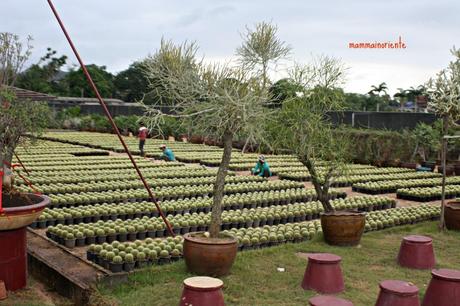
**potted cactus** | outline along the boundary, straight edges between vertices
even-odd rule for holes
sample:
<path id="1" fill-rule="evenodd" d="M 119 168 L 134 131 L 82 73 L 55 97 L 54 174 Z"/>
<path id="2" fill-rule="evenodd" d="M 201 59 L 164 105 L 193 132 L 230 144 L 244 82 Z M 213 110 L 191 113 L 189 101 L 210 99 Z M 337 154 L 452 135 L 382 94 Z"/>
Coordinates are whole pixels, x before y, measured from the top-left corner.
<path id="1" fill-rule="evenodd" d="M 135 266 L 134 255 L 130 253 L 127 253 L 124 259 L 123 268 L 124 271 L 129 272 L 133 271 Z M 126 252 L 128 252 L 127 250 Z"/>
<path id="2" fill-rule="evenodd" d="M 109 268 L 111 272 L 115 273 L 119 273 L 123 271 L 123 259 L 121 256 L 117 255 L 115 255 L 109 265 Z"/>
<path id="3" fill-rule="evenodd" d="M 158 264 L 161 265 L 167 264 L 170 263 L 170 255 L 168 251 L 163 249 L 163 250 L 160 251 L 159 255 Z"/>

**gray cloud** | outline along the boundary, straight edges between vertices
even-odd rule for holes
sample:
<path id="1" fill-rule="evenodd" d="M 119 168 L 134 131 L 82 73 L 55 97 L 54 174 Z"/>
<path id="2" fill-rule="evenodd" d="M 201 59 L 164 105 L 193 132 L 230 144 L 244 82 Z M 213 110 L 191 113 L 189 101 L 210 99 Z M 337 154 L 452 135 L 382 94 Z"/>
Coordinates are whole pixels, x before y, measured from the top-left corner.
<path id="1" fill-rule="evenodd" d="M 205 0 L 183 1 L 176 0 L 162 1 L 141 0 L 131 1 L 122 0 L 102 1 L 81 0 L 77 1 L 53 0 L 86 62 L 106 65 L 110 71 L 116 72 L 126 68 L 131 62 L 142 58 L 156 49 L 162 36 L 175 41 L 196 40 L 201 47 L 201 52 L 211 59 L 227 60 L 233 57 L 235 48 L 241 43 L 240 32 L 247 26 L 263 20 L 272 21 L 278 25 L 280 38 L 294 47 L 292 60 L 307 61 L 311 54 L 323 53 L 341 58 L 351 68 L 347 89 L 366 93 L 371 84 L 386 81 L 391 89 L 419 84 L 447 64 L 450 59 L 449 49 L 455 44 L 459 45 L 460 29 L 460 2 L 456 0 L 442 0 L 434 2 L 430 0 L 393 0 L 311 1 L 289 0 L 282 1 L 266 0 Z M 74 58 L 45 1 L 21 0 L 3 0 L 0 22 L 0 30 L 14 32 L 24 37 L 30 33 L 35 39 L 35 47 L 32 61 L 36 61 L 49 46 Z M 348 42 L 396 40 L 401 35 L 408 46 L 406 50 L 348 50 Z"/>

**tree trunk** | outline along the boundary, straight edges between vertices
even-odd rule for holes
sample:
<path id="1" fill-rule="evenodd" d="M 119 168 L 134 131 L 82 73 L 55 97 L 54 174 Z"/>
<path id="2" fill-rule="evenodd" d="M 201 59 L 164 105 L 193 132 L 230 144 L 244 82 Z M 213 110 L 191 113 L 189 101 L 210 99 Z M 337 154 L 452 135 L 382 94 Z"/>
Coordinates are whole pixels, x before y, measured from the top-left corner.
<path id="1" fill-rule="evenodd" d="M 10 166 L 12 162 L 12 156 L 14 155 L 7 150 L 7 152 L 5 155 L 1 155 L 0 160 L 0 168 L 2 171 L 2 180 L 3 190 L 2 188 L 3 193 L 9 193 L 13 187 L 14 181 L 14 176 L 13 174 Z"/>
<path id="2" fill-rule="evenodd" d="M 330 182 L 328 177 L 322 185 L 320 181 L 314 165 L 308 157 L 304 157 L 299 160 L 306 166 L 309 171 L 311 178 L 311 180 L 317 194 L 318 201 L 320 201 L 326 213 L 327 212 L 334 211 L 334 209 L 330 203 L 329 194 L 329 188 Z"/>
<path id="3" fill-rule="evenodd" d="M 442 178 L 442 182 L 441 203 L 441 215 L 440 222 L 439 226 L 440 230 L 445 230 L 446 226 L 445 225 L 444 210 L 445 212 L 445 196 L 446 174 L 446 170 L 447 148 L 447 144 L 448 140 L 444 137 L 447 136 L 448 128 L 448 120 L 449 120 L 448 116 L 444 116 L 443 121 L 443 128 L 442 149 L 441 153 L 442 157 L 442 165 L 443 169 Z"/>
<path id="4" fill-rule="evenodd" d="M 221 162 L 218 169 L 216 180 L 213 191 L 213 201 L 211 217 L 211 222 L 209 230 L 211 238 L 217 238 L 220 231 L 221 223 L 222 205 L 223 195 L 224 197 L 225 178 L 226 178 L 231 157 L 232 149 L 233 134 L 230 132 L 225 132 L 223 137 L 224 149 Z"/>

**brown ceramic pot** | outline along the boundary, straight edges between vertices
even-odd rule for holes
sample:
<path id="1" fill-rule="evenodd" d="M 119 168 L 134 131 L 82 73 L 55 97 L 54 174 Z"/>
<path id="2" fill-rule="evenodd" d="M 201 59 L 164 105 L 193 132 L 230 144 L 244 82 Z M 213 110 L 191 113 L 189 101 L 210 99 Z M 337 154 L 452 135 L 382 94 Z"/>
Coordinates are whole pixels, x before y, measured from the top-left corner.
<path id="1" fill-rule="evenodd" d="M 460 232 L 460 201 L 454 201 L 447 203 L 445 206 L 445 212 L 444 212 L 446 227 L 450 230 L 459 230 Z"/>
<path id="2" fill-rule="evenodd" d="M 358 245 L 365 228 L 365 212 L 341 211 L 325 212 L 321 214 L 321 224 L 325 240 L 329 245 L 346 246 L 351 246 Z"/>
<path id="3" fill-rule="evenodd" d="M 401 167 L 410 169 L 414 169 L 414 171 L 417 167 L 417 163 L 409 162 L 403 162 L 402 164 L 401 162 Z"/>
<path id="4" fill-rule="evenodd" d="M 198 275 L 217 277 L 227 275 L 230 271 L 236 257 L 238 246 L 237 238 L 223 234 L 218 238 L 208 238 L 204 236 L 204 232 L 195 232 L 193 233 L 188 233 L 184 235 L 184 243 L 183 252 L 186 265 L 189 271 Z"/>

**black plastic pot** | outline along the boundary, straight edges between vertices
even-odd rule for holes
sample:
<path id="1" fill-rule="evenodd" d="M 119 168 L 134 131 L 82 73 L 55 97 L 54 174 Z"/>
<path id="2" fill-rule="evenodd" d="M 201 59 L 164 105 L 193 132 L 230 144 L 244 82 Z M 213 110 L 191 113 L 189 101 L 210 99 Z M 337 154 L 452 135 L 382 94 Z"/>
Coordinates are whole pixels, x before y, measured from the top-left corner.
<path id="1" fill-rule="evenodd" d="M 85 241 L 87 245 L 94 244 L 96 243 L 96 237 L 94 236 L 89 236 L 85 238 Z"/>
<path id="2" fill-rule="evenodd" d="M 65 239 L 64 242 L 65 247 L 70 248 L 74 248 L 76 243 L 76 239 Z"/>
<path id="3" fill-rule="evenodd" d="M 127 241 L 127 233 L 120 233 L 118 234 L 117 235 L 117 240 L 121 242 L 123 242 Z"/>
<path id="4" fill-rule="evenodd" d="M 103 236 L 98 236 L 96 237 L 96 241 L 98 244 L 102 244 L 102 243 L 106 242 L 106 237 L 105 235 Z"/>
<path id="5" fill-rule="evenodd" d="M 170 257 L 160 257 L 158 260 L 158 264 L 161 265 L 169 264 L 170 262 Z"/>
<path id="6" fill-rule="evenodd" d="M 116 263 L 110 262 L 109 264 L 109 268 L 112 273 L 119 273 L 123 271 L 123 263 Z"/>
<path id="7" fill-rule="evenodd" d="M 77 238 L 75 244 L 78 247 L 82 247 L 82 246 L 86 245 L 86 239 L 84 238 Z"/>
<path id="8" fill-rule="evenodd" d="M 127 272 L 129 272 L 133 271 L 135 266 L 135 262 L 129 263 L 125 262 L 123 265 L 123 270 Z"/>

